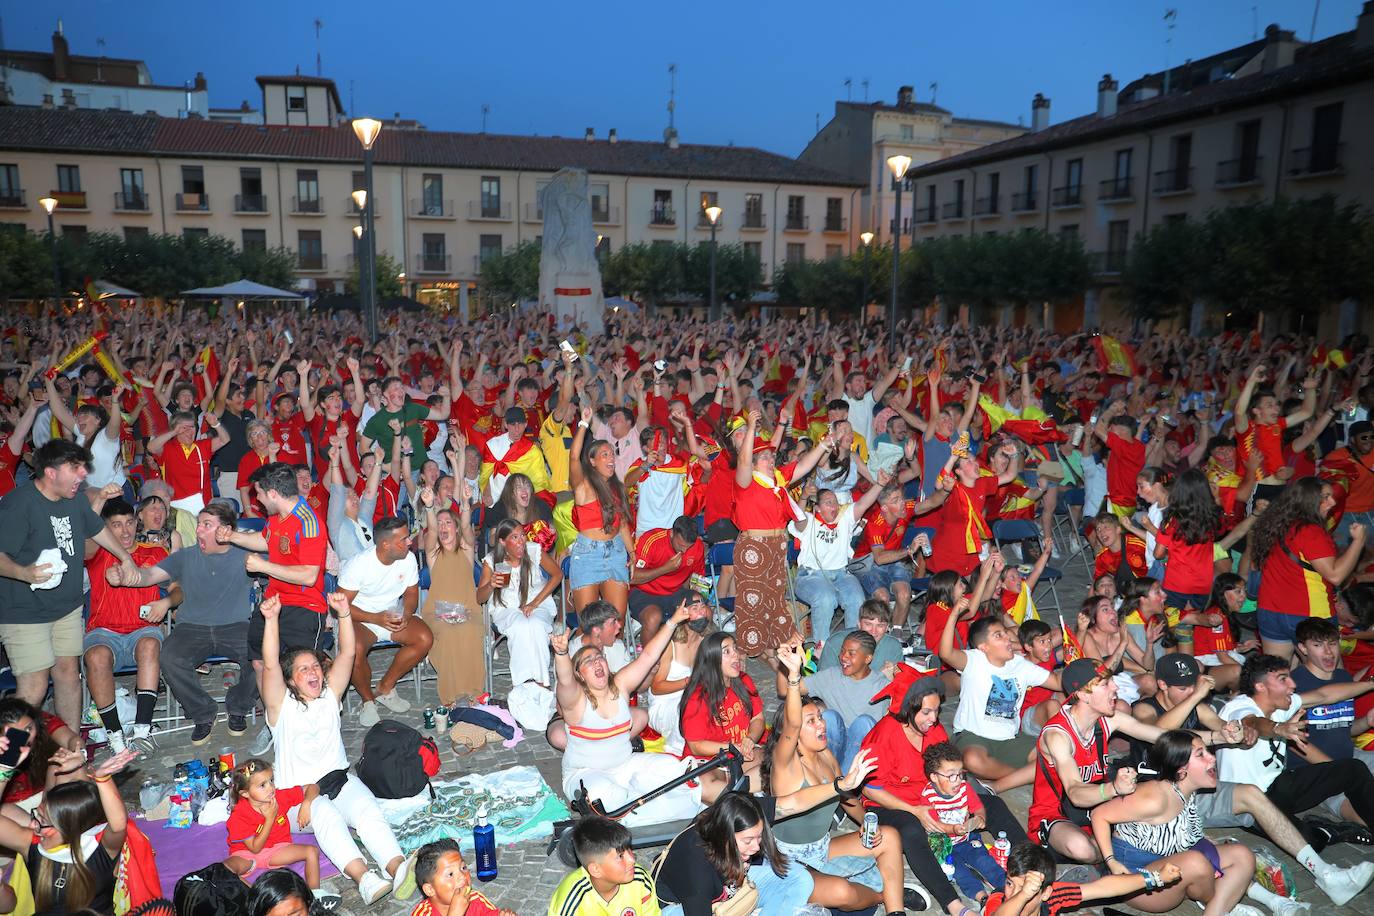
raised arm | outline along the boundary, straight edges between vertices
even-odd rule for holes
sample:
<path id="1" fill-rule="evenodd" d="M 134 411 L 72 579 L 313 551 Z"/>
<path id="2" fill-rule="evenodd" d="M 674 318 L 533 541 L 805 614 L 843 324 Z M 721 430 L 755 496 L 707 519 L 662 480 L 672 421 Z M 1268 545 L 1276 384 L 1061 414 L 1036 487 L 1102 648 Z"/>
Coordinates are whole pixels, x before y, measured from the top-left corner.
<path id="1" fill-rule="evenodd" d="M 339 623 L 336 628 L 337 653 L 329 669 L 328 680 L 328 687 L 341 701 L 346 693 L 351 679 L 353 662 L 356 649 L 356 636 L 350 620 L 351 606 L 348 597 L 341 592 L 332 592 L 327 597 L 328 606 L 333 610 Z"/>
<path id="2" fill-rule="evenodd" d="M 63 428 L 74 433 L 76 429 L 75 417 L 57 391 L 55 385 L 55 378 L 48 378 L 45 374 L 44 381 L 48 396 L 48 402 L 51 413 Z"/>
<path id="3" fill-rule="evenodd" d="M 268 725 L 277 720 L 287 692 L 284 674 L 280 666 L 280 645 L 279 616 L 281 609 L 281 599 L 276 595 L 263 599 L 258 610 L 264 621 L 262 643 L 263 667 L 260 685 Z M 351 674 L 351 662 L 348 669 Z"/>
<path id="4" fill-rule="evenodd" d="M 688 615 L 686 604 L 682 603 L 666 621 L 650 642 L 634 660 L 620 669 L 615 675 L 615 681 L 617 688 L 623 691 L 632 691 L 647 678 L 651 670 L 668 645 L 677 626 L 686 620 Z"/>
<path id="5" fill-rule="evenodd" d="M 957 671 L 963 671 L 967 664 L 968 657 L 965 651 L 956 647 L 954 638 L 958 621 L 970 606 L 969 597 L 966 595 L 961 597 L 949 614 L 941 634 L 938 650 L 939 657 Z"/>

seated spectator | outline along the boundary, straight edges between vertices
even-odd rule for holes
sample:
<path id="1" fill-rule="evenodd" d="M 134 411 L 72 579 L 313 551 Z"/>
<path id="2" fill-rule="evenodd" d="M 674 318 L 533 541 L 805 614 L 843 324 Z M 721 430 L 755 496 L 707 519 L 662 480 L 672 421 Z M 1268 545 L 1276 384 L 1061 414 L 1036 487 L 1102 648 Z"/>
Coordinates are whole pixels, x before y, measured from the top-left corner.
<path id="1" fill-rule="evenodd" d="M 548 639 L 557 610 L 553 597 L 563 579 L 559 565 L 538 544 L 527 539 L 523 526 L 511 518 L 498 525 L 496 545 L 483 561 L 476 596 L 478 601 L 485 604 L 488 619 L 497 631 L 508 638 L 512 685 L 518 685 L 530 681 L 550 686 Z"/>
<path id="2" fill-rule="evenodd" d="M 680 730 L 679 711 L 683 691 L 687 684 L 700 647 L 713 626 L 711 610 L 701 593 L 689 592 L 686 602 L 689 616 L 685 624 L 677 628 L 654 669 L 649 693 L 648 724 L 664 738 L 664 752 L 680 756 L 685 743 Z"/>
<path id="3" fill-rule="evenodd" d="M 1089 596 L 1079 610 L 1077 638 L 1085 657 L 1104 659 L 1107 668 L 1113 673 L 1119 700 L 1128 705 L 1154 693 L 1156 686 L 1151 675 L 1153 648 L 1163 637 L 1166 627 L 1164 617 L 1154 617 L 1144 631 L 1148 647 L 1143 649 L 1126 633 L 1121 621 L 1122 615 L 1107 597 Z M 1139 606 L 1137 601 L 1121 608 L 1126 610 Z"/>
<path id="4" fill-rule="evenodd" d="M 1062 635 L 1054 632 L 1047 623 L 1038 619 L 1028 619 L 1016 631 L 1024 659 L 1050 672 L 1057 672 L 1062 666 L 1056 646 L 1056 636 L 1062 645 Z M 1037 739 L 1046 722 L 1062 708 L 1063 694 L 1042 686 L 1033 687 L 1026 692 L 1021 708 L 1020 723 L 1020 733 Z"/>
<path id="5" fill-rule="evenodd" d="M 948 487 L 936 488 L 932 495 L 920 502 L 905 499 L 901 486 L 888 485 L 878 494 L 876 507 L 867 515 L 859 544 L 853 551 L 854 558 L 861 561 L 856 574 L 868 597 L 895 603 L 893 626 L 905 627 L 912 597 L 911 584 L 913 573 L 910 564 L 916 554 L 930 544 L 919 537 L 907 546 L 902 546 L 907 528 L 917 516 L 933 510 L 943 504 L 948 494 Z"/>
<path id="6" fill-rule="evenodd" d="M 572 842 L 580 867 L 571 872 L 560 881 L 549 902 L 548 916 L 602 916 L 609 913 L 618 916 L 656 916 L 660 911 L 653 879 L 648 870 L 637 864 L 630 831 L 622 823 L 595 816 L 585 816 L 572 826 Z"/>
<path id="7" fill-rule="evenodd" d="M 986 916 L 1056 916 L 1060 913 L 1095 901 L 1127 897 L 1152 888 L 1162 888 L 1176 884 L 1182 877 L 1182 871 L 1174 864 L 1167 864 L 1157 871 L 1144 870 L 1135 874 L 1123 875 L 1111 874 L 1083 884 L 1054 880 L 1056 868 L 1052 852 L 1040 845 L 1026 843 L 1013 847 L 1006 866 L 1007 881 L 1003 892 L 993 892 L 985 902 L 983 911 Z"/>
<path id="8" fill-rule="evenodd" d="M 903 657 L 903 647 L 901 642 L 889 634 L 891 627 L 891 607 L 884 601 L 877 599 L 868 599 L 861 605 L 857 628 L 872 635 L 876 643 L 872 665 L 874 669 L 881 670 L 889 663 L 900 663 Z M 816 667 L 819 671 L 838 666 L 844 639 L 853 630 L 849 628 L 841 628 L 826 635 Z"/>
<path id="9" fill-rule="evenodd" d="M 951 839 L 948 860 L 954 871 L 953 877 L 962 894 L 980 904 L 988 897 L 988 887 L 994 890 L 1004 885 L 1006 877 L 1003 870 L 992 857 L 978 834 L 987 826 L 978 795 L 969 788 L 960 749 L 947 741 L 928 747 L 923 755 L 926 784 L 920 795 L 939 831 Z"/>
<path id="10" fill-rule="evenodd" d="M 574 656 L 581 648 L 589 646 L 598 649 L 604 658 L 611 674 L 616 675 L 635 658 L 620 639 L 623 627 L 619 612 L 606 601 L 595 600 L 583 608 L 579 616 L 579 630 L 571 635 L 569 642 L 569 653 Z M 546 729 L 546 738 L 557 751 L 565 749 L 567 742 L 566 726 L 562 718 L 555 718 Z M 637 705 L 631 705 L 632 718 L 631 739 L 638 738 L 648 721 L 647 711 Z M 637 683 L 629 689 L 632 696 L 643 686 Z"/>
<path id="11" fill-rule="evenodd" d="M 257 470 L 266 465 L 275 462 L 280 451 L 280 445 L 272 441 L 272 430 L 270 424 L 262 420 L 252 420 L 246 424 L 246 440 L 249 448 L 238 463 L 236 480 L 239 485 L 236 495 L 245 517 L 266 518 L 266 511 L 257 501 L 250 481 Z"/>
<path id="12" fill-rule="evenodd" d="M 415 855 L 415 883 L 424 898 L 411 909 L 410 916 L 516 916 L 515 912 L 496 907 L 486 895 L 473 888 L 470 871 L 457 842 L 452 839 L 446 838 L 422 845 Z"/>
<path id="13" fill-rule="evenodd" d="M 485 549 L 490 549 L 494 544 L 496 527 L 504 520 L 513 519 L 525 528 L 528 535 L 537 521 L 551 527 L 553 522 L 552 512 L 548 504 L 536 496 L 533 484 L 526 474 L 517 472 L 511 474 L 494 505 L 484 514 L 482 535 Z"/>
<path id="14" fill-rule="evenodd" d="M 789 529 L 798 539 L 801 545 L 794 588 L 798 599 L 810 608 L 813 626 L 831 630 L 836 609 L 843 609 L 843 626 L 848 629 L 857 628 L 860 609 L 864 600 L 864 588 L 858 579 L 847 570 L 853 556 L 851 545 L 857 524 L 882 492 L 880 486 L 872 486 L 856 501 L 840 502 L 836 493 L 825 488 L 817 493 L 815 511 L 801 520 L 789 523 Z"/>
<path id="15" fill-rule="evenodd" d="M 247 916 L 308 916 L 314 906 L 315 896 L 305 879 L 289 868 L 282 867 L 264 871 L 254 882 L 248 900 Z"/>
<path id="16" fill-rule="evenodd" d="M 398 682 L 427 656 L 433 643 L 432 630 L 418 615 L 418 563 L 410 551 L 408 524 L 402 519 L 392 516 L 380 520 L 374 528 L 375 542 L 371 548 L 353 557 L 341 571 L 337 588 L 348 598 L 352 611 L 358 649 L 353 662 L 353 684 L 363 701 L 358 722 L 366 728 L 380 720 L 377 703 L 396 713 L 406 713 L 412 704 L 395 694 Z M 379 640 L 395 642 L 399 647 L 389 667 L 374 691 L 367 651 Z"/>
<path id="17" fill-rule="evenodd" d="M 804 696 L 815 696 L 824 700 L 823 718 L 827 746 L 842 770 L 847 768 L 859 751 L 866 736 L 883 714 L 885 702 L 879 695 L 890 682 L 889 676 L 871 667 L 876 644 L 871 634 L 858 629 L 844 637 L 839 665 L 801 679 L 798 691 Z M 790 680 L 787 672 L 780 667 L 777 673 L 778 697 L 788 697 Z M 791 643 L 793 653 L 800 654 L 800 638 Z"/>
<path id="18" fill-rule="evenodd" d="M 107 580 L 107 571 L 121 577 L 120 560 L 93 541 L 86 541 L 86 569 L 91 581 L 90 610 L 83 642 L 83 661 L 88 689 L 113 751 L 123 751 L 127 741 L 146 742 L 151 734 L 159 681 L 159 652 L 164 636 L 161 624 L 172 608 L 182 603 L 182 590 L 174 585 L 163 598 L 155 585 L 130 590 L 113 587 Z M 134 509 L 120 497 L 106 502 L 100 513 L 107 527 L 139 567 L 150 567 L 169 556 L 166 547 L 135 544 L 136 525 Z M 126 735 L 116 707 L 114 672 L 136 668 L 136 717 Z"/>
<path id="19" fill-rule="evenodd" d="M 696 519 L 679 515 L 669 528 L 654 528 L 641 533 L 636 542 L 630 575 L 629 614 L 642 625 L 641 641 L 646 642 L 652 638 L 661 622 L 665 609 L 674 608 L 688 597 L 690 590 L 687 584 L 692 575 L 705 575 L 705 543 L 699 537 Z"/>
<path id="20" fill-rule="evenodd" d="M 1300 663 L 1291 671 L 1295 689 L 1304 693 L 1317 690 L 1326 685 L 1351 685 L 1354 679 L 1341 665 L 1340 633 L 1335 624 L 1327 619 L 1310 618 L 1299 623 L 1294 634 L 1296 653 Z M 1374 772 L 1374 752 L 1355 747 L 1353 737 L 1374 727 L 1374 712 L 1357 717 L 1354 698 L 1306 707 L 1308 744 L 1332 760 L 1356 759 Z M 1367 823 L 1343 794 L 1325 800 L 1326 807 L 1341 821 Z M 1288 761 L 1289 769 L 1300 769 L 1310 763 L 1300 754 L 1294 754 Z"/>
<path id="21" fill-rule="evenodd" d="M 140 489 L 137 507 L 138 525 L 138 540 L 142 543 L 152 543 L 166 546 L 171 552 L 180 549 L 194 539 L 195 515 L 180 508 L 171 506 L 171 489 L 165 480 L 156 479 L 145 482 Z"/>

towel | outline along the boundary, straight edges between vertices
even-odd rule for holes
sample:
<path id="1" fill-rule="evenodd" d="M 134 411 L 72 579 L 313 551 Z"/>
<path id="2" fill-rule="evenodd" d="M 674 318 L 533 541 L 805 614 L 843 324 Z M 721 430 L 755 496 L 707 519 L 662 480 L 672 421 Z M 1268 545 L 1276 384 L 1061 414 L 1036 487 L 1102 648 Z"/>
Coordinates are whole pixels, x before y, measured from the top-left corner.
<path id="1" fill-rule="evenodd" d="M 62 578 L 68 567 L 58 547 L 43 549 L 35 561 L 35 565 L 49 565 L 51 574 L 48 579 L 40 583 L 31 583 L 31 590 L 47 590 L 57 587 L 61 582 Z"/>

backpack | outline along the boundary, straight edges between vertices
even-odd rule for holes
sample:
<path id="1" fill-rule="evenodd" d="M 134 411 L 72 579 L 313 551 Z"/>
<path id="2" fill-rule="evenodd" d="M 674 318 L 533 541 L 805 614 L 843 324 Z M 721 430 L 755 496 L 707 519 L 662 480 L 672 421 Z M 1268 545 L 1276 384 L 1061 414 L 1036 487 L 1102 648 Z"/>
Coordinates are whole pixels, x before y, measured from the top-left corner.
<path id="1" fill-rule="evenodd" d="M 178 916 L 237 916 L 248 911 L 250 887 L 234 874 L 221 862 L 216 862 L 197 871 L 188 873 L 176 882 L 174 893 L 174 907 Z"/>
<path id="2" fill-rule="evenodd" d="M 376 797 L 382 799 L 395 799 L 412 797 L 428 787 L 430 778 L 438 773 L 440 766 L 437 743 L 431 738 L 423 736 L 413 728 L 395 720 L 383 719 L 370 728 L 363 741 L 362 754 L 355 767 L 356 774 Z"/>

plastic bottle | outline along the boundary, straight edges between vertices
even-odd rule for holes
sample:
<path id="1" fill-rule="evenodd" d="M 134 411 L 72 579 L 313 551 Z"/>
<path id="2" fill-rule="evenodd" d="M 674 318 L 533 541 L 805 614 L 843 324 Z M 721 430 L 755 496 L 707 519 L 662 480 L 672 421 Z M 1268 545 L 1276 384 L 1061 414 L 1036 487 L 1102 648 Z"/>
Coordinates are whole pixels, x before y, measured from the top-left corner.
<path id="1" fill-rule="evenodd" d="M 992 850 L 992 858 L 1005 870 L 1011 848 L 1011 844 L 1005 831 L 999 831 Z"/>
<path id="2" fill-rule="evenodd" d="M 478 879 L 485 882 L 496 878 L 498 874 L 496 845 L 494 828 L 487 821 L 488 813 L 486 807 L 480 807 L 477 813 L 477 826 L 473 829 L 474 837 L 476 874 Z"/>

